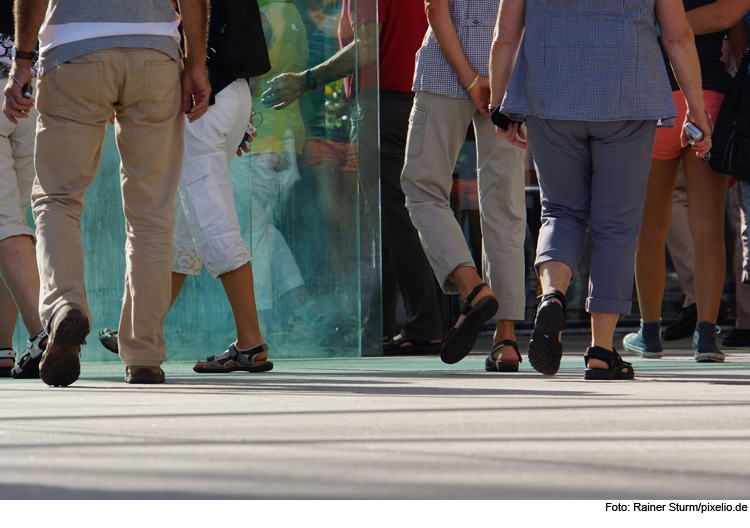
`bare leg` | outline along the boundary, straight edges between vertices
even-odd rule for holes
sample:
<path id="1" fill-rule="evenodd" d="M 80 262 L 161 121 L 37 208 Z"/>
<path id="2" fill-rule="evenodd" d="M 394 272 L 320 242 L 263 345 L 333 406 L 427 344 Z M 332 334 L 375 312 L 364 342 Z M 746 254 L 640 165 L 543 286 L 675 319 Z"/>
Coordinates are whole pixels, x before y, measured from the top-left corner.
<path id="1" fill-rule="evenodd" d="M 713 172 L 708 164 L 694 156 L 690 150 L 685 150 L 684 161 L 688 199 L 688 217 L 695 248 L 696 261 L 695 268 L 695 284 L 698 315 L 698 321 L 707 321 L 713 323 L 717 320 L 726 272 L 726 259 L 724 243 L 724 211 L 727 188 L 728 177 Z"/>
<path id="2" fill-rule="evenodd" d="M 254 294 L 253 277 L 251 264 L 247 263 L 237 269 L 219 276 L 232 309 L 238 334 L 237 347 L 242 350 L 247 350 L 262 343 L 263 339 L 260 330 Z M 257 359 L 262 361 L 267 359 L 267 353 L 262 353 Z"/>
<path id="3" fill-rule="evenodd" d="M 187 275 L 182 273 L 172 272 L 172 284 L 171 297 L 170 310 L 179 295 L 184 284 L 187 278 Z"/>
<path id="4" fill-rule="evenodd" d="M 560 291 L 564 294 L 569 286 L 573 273 L 568 265 L 558 261 L 546 261 L 538 267 L 539 279 L 542 289 L 542 294 L 547 294 L 552 288 Z M 553 299 L 556 303 L 561 304 L 557 299 Z"/>
<path id="5" fill-rule="evenodd" d="M 24 323 L 31 338 L 36 336 L 43 328 L 38 311 L 39 285 L 39 277 L 34 247 L 32 240 L 29 236 L 19 235 L 6 238 L 0 241 L 0 273 L 2 277 L 0 281 L 0 348 L 12 348 L 12 340 L 16 322 L 20 309 Z M 14 363 L 13 359 L 1 359 L 0 367 L 13 367 Z"/>
<path id="6" fill-rule="evenodd" d="M 504 320 L 498 320 L 495 332 L 493 338 L 493 344 L 506 340 L 516 341 L 514 329 L 514 321 Z M 501 361 L 517 361 L 517 356 L 515 350 L 513 349 L 508 350 L 509 347 L 503 347 L 494 353 L 494 359 Z"/>
<path id="7" fill-rule="evenodd" d="M 19 235 L 6 238 L 0 241 L 0 273 L 22 317 L 25 326 L 31 337 L 36 336 L 43 328 L 39 315 L 38 308 L 39 291 L 40 285 L 34 245 L 31 238 L 25 235 Z"/>
<path id="8" fill-rule="evenodd" d="M 636 281 L 641 317 L 645 322 L 659 321 L 661 317 L 661 307 L 666 278 L 665 246 L 671 218 L 673 194 L 679 167 L 679 158 L 672 160 L 652 160 L 647 189 L 642 225 L 638 240 L 635 265 Z"/>
<path id="9" fill-rule="evenodd" d="M 226 273 L 219 277 L 231 306 L 237 330 L 237 347 L 242 350 L 246 350 L 258 345 L 263 341 L 259 326 L 254 294 L 252 268 L 249 262 L 239 268 Z M 188 275 L 172 272 L 172 305 L 180 292 Z M 267 358 L 259 356 L 259 360 Z"/>
<path id="10" fill-rule="evenodd" d="M 12 341 L 16 320 L 18 315 L 18 311 L 14 301 L 4 282 L 0 279 L 0 348 L 12 348 Z M 0 359 L 0 367 L 5 367 L 12 368 L 14 365 L 14 359 Z"/>

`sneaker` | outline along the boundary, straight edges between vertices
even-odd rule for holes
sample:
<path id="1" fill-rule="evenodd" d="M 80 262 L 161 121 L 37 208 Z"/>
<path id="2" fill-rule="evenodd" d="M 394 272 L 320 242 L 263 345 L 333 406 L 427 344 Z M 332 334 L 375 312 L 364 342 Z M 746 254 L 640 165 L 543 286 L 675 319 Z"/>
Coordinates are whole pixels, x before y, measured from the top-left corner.
<path id="1" fill-rule="evenodd" d="M 62 306 L 54 315 L 50 324 L 51 330 L 47 346 L 41 357 L 39 368 L 42 381 L 51 386 L 68 386 L 77 380 L 80 374 L 80 351 L 90 330 L 89 323 L 81 307 L 75 304 L 68 304 Z"/>
<path id="2" fill-rule="evenodd" d="M 165 374 L 160 367 L 150 366 L 126 366 L 125 377 L 125 382 L 131 384 L 158 384 L 165 383 Z"/>
<path id="3" fill-rule="evenodd" d="M 722 337 L 722 341 L 721 342 L 722 346 L 733 347 L 745 347 L 750 346 L 750 329 L 742 329 L 734 328 L 730 333 Z"/>
<path id="4" fill-rule="evenodd" d="M 661 337 L 664 341 L 668 341 L 680 339 L 688 337 L 694 332 L 697 321 L 697 306 L 695 303 L 684 308 L 676 319 L 664 329 Z"/>
<path id="5" fill-rule="evenodd" d="M 627 334 L 623 339 L 623 347 L 626 352 L 645 358 L 652 359 L 661 359 L 664 354 L 660 336 L 661 325 L 659 321 L 646 323 L 641 320 L 641 327 L 639 332 Z"/>
<path id="6" fill-rule="evenodd" d="M 715 343 L 715 336 L 717 332 L 717 328 L 715 324 L 703 320 L 696 325 L 696 330 L 694 334 L 693 345 L 694 355 L 696 362 L 715 362 L 717 363 L 724 362 L 725 356 Z"/>
<path id="7" fill-rule="evenodd" d="M 46 348 L 47 344 L 46 340 L 48 336 L 44 329 L 35 337 L 27 341 L 27 347 L 25 351 L 21 356 L 18 362 L 13 368 L 11 372 L 12 377 L 16 379 L 38 379 L 40 376 L 39 365 L 41 361 L 42 355 Z"/>

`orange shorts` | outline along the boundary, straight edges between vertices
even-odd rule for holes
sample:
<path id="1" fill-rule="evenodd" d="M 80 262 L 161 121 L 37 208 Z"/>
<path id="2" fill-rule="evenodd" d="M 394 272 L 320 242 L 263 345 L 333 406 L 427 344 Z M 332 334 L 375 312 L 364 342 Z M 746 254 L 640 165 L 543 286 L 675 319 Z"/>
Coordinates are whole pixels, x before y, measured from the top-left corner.
<path id="1" fill-rule="evenodd" d="M 340 165 L 343 171 L 358 172 L 358 156 L 356 145 L 351 143 L 335 142 L 322 138 L 312 137 L 308 137 L 305 141 L 302 153 L 299 160 L 299 168 L 302 169 L 310 165 L 326 162 L 334 163 Z"/>
<path id="2" fill-rule="evenodd" d="M 657 129 L 656 138 L 652 158 L 660 160 L 669 160 L 677 158 L 681 156 L 683 149 L 681 145 L 682 126 L 684 122 L 687 110 L 686 101 L 681 91 L 674 91 L 673 95 L 678 115 L 675 119 L 675 126 L 670 128 L 661 128 Z M 708 89 L 703 91 L 705 107 L 715 122 L 725 95 Z"/>

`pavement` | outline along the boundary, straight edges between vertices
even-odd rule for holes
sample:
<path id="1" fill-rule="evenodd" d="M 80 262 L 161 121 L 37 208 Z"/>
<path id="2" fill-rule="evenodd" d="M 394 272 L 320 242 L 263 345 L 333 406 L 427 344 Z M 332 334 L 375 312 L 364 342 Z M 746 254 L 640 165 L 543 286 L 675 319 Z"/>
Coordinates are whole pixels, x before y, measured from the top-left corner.
<path id="1" fill-rule="evenodd" d="M 276 361 L 274 371 L 262 374 L 198 375 L 185 363 L 165 363 L 166 385 L 132 386 L 123 383 L 124 366 L 110 364 L 83 364 L 81 378 L 68 388 L 50 388 L 38 380 L 0 379 L 0 499 L 597 499 L 750 499 L 750 354 L 747 349 L 730 349 L 724 364 L 698 364 L 693 361 L 689 339 L 668 343 L 664 360 L 624 357 L 635 364 L 636 381 L 584 382 L 582 357 L 588 338 L 583 334 L 564 337 L 565 353 L 559 373 L 549 378 L 536 373 L 525 360 L 518 374 L 485 373 L 483 366 L 491 338 L 482 336 L 473 353 L 457 365 L 445 365 L 436 357 L 380 358 Z M 518 338 L 525 349 L 529 335 Z"/>

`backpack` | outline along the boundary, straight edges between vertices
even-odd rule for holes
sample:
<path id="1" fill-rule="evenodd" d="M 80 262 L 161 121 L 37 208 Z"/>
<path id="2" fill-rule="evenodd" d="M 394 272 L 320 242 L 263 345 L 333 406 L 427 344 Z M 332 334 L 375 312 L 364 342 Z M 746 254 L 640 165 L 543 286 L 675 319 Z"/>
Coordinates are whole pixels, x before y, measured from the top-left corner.
<path id="1" fill-rule="evenodd" d="M 210 23 L 209 46 L 209 60 L 214 61 L 218 68 L 228 75 L 236 79 L 255 77 L 267 73 L 271 68 L 257 0 L 211 0 L 217 4 L 211 13 L 214 18 Z"/>
<path id="2" fill-rule="evenodd" d="M 741 65 L 722 104 L 712 137 L 711 157 L 709 162 L 711 167 L 714 171 L 731 176 L 750 184 L 750 54 L 745 49 Z"/>

